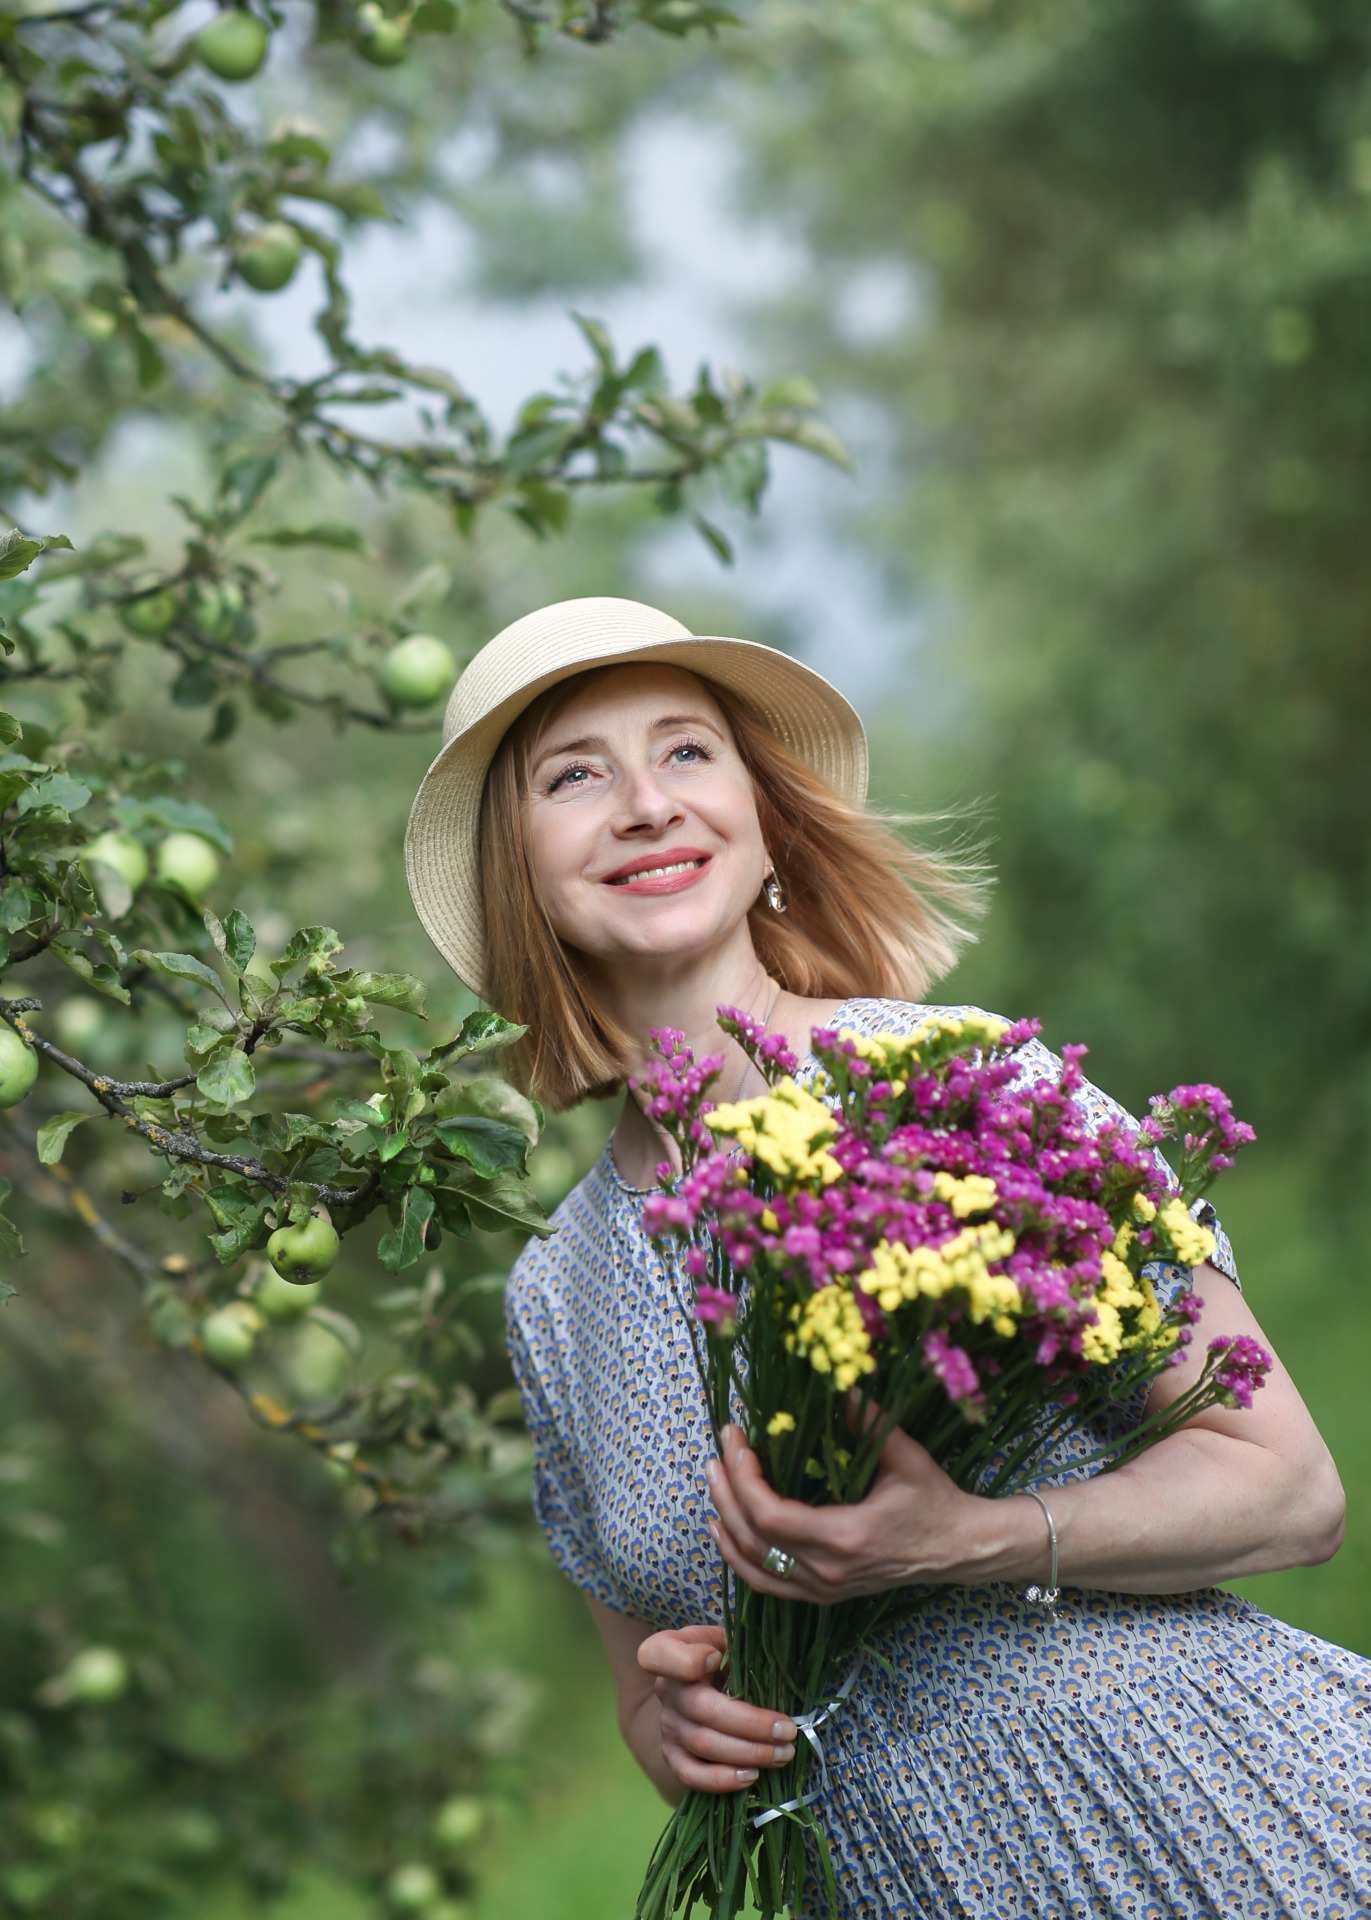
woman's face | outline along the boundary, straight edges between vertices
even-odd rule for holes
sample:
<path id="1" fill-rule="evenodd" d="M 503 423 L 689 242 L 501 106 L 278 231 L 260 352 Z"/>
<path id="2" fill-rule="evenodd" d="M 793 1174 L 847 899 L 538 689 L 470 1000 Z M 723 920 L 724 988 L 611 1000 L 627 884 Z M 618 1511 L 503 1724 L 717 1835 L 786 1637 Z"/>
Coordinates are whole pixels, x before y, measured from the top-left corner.
<path id="1" fill-rule="evenodd" d="M 738 931 L 762 887 L 767 865 L 750 778 L 738 754 L 722 711 L 698 678 L 675 666 L 643 664 L 603 669 L 559 711 L 532 755 L 528 800 L 531 858 L 538 891 L 557 937 L 592 960 L 685 957 L 715 948 Z"/>

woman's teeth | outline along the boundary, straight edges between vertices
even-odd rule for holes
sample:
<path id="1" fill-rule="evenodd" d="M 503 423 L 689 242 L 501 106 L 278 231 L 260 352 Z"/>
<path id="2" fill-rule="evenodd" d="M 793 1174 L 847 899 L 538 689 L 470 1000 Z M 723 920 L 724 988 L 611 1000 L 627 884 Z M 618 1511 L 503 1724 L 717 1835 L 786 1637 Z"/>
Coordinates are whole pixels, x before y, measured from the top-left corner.
<path id="1" fill-rule="evenodd" d="M 698 859 L 684 861 L 640 871 L 616 879 L 611 884 L 627 884 L 631 882 L 669 876 L 696 869 L 702 864 Z"/>

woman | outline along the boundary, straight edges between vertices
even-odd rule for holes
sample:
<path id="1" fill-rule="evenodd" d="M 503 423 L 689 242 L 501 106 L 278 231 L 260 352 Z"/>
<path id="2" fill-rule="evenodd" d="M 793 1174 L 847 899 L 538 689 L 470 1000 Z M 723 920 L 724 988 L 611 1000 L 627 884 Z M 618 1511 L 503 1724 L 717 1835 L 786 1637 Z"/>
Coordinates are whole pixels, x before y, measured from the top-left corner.
<path id="1" fill-rule="evenodd" d="M 793 1755 L 794 1723 L 720 1691 L 719 1556 L 752 1587 L 815 1602 L 917 1583 L 937 1593 L 863 1663 L 852 1697 L 825 1730 L 829 1788 L 819 1804 L 846 1915 L 875 1916 L 1346 1915 L 1371 1912 L 1371 1665 L 1268 1618 L 1215 1582 L 1329 1558 L 1341 1540 L 1343 1497 L 1329 1454 L 1280 1363 L 1250 1412 L 1212 1411 L 1116 1474 L 1079 1467 L 1099 1436 L 1069 1434 L 1047 1487 L 1065 1594 L 1055 1617 L 1027 1605 L 1019 1589 L 1048 1572 L 1045 1514 L 1031 1496 L 992 1501 L 959 1492 L 912 1439 L 893 1434 L 871 1495 L 857 1508 L 810 1508 L 775 1497 L 736 1428 L 714 1452 L 676 1291 L 641 1229 L 641 1201 L 670 1152 L 629 1091 L 605 1154 L 555 1215 L 555 1237 L 524 1251 L 509 1284 L 509 1344 L 536 1450 L 535 1506 L 561 1567 L 587 1595 L 615 1677 L 623 1736 L 661 1792 L 735 1792 Z M 416 801 L 406 852 L 420 917 L 459 975 L 530 1029 L 515 1070 L 555 1108 L 630 1085 L 663 1026 L 726 1058 L 720 1097 L 748 1097 L 762 1082 L 715 1022 L 720 1005 L 744 1008 L 804 1055 L 814 1026 L 908 1030 L 929 981 L 952 962 L 976 889 L 864 813 L 865 743 L 857 716 L 830 686 L 785 656 L 746 642 L 694 637 L 667 615 L 629 602 L 587 599 L 530 614 L 483 648 L 454 690 L 443 747 Z M 1221 1234 L 1215 1263 L 1196 1274 L 1205 1304 L 1192 1355 L 1219 1332 L 1260 1336 Z M 1198 1356 L 1152 1388 L 1152 1406 L 1186 1388 Z"/>

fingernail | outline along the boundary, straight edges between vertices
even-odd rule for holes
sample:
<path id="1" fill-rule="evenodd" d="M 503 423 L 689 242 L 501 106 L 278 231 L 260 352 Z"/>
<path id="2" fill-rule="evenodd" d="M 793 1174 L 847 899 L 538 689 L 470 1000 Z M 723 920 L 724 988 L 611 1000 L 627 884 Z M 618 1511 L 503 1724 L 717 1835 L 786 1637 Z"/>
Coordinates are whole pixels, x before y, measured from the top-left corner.
<path id="1" fill-rule="evenodd" d="M 713 1540 L 718 1544 L 720 1539 L 718 1524 L 714 1519 L 707 1520 L 707 1528 Z"/>
<path id="2" fill-rule="evenodd" d="M 718 1461 L 712 1458 L 705 1463 L 705 1472 L 707 1480 L 712 1483 L 717 1476 L 718 1468 Z"/>
<path id="3" fill-rule="evenodd" d="M 794 1758 L 795 1750 L 794 1745 L 779 1745 L 774 1748 L 774 1761 L 778 1766 L 787 1764 Z"/>
<path id="4" fill-rule="evenodd" d="M 706 1672 L 716 1671 L 722 1665 L 722 1655 L 715 1650 L 706 1655 L 704 1664 Z"/>
<path id="5" fill-rule="evenodd" d="M 741 1784 L 750 1784 L 755 1782 L 758 1777 L 758 1770 L 754 1768 L 738 1768 L 735 1775 Z"/>
<path id="6" fill-rule="evenodd" d="M 771 1738 L 776 1742 L 782 1743 L 793 1742 L 796 1735 L 796 1729 L 793 1723 L 787 1719 L 779 1719 L 773 1725 L 771 1732 Z"/>

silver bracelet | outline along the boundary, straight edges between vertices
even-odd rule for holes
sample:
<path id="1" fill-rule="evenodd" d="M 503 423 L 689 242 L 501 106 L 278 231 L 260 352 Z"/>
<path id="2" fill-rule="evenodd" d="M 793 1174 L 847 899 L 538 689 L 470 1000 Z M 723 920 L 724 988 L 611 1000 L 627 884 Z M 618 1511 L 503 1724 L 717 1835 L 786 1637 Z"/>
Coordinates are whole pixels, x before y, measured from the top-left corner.
<path id="1" fill-rule="evenodd" d="M 1050 1544 L 1050 1567 L 1049 1580 L 1046 1588 L 1035 1582 L 1024 1587 L 1024 1599 L 1031 1604 L 1040 1605 L 1050 1615 L 1054 1617 L 1060 1596 L 1058 1581 L 1058 1536 L 1053 1516 L 1045 1499 L 1033 1489 L 1024 1489 L 1025 1493 L 1038 1504 L 1047 1522 Z"/>

